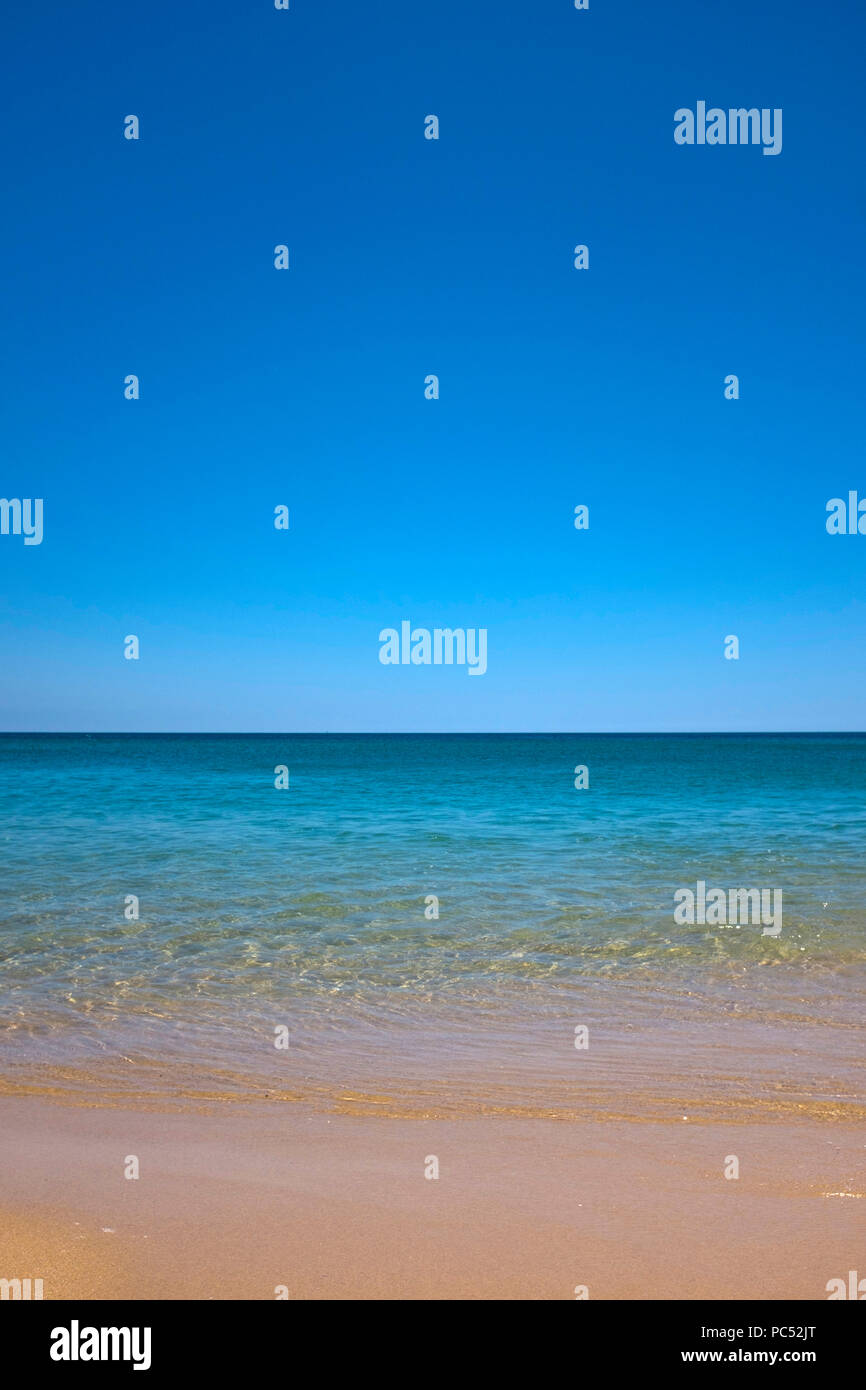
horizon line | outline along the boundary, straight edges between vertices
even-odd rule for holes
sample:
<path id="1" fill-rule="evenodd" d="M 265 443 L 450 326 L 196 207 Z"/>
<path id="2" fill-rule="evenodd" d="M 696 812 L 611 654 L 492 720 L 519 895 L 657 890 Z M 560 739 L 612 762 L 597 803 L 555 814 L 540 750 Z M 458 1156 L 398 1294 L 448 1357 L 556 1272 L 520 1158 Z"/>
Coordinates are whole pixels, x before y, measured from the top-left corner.
<path id="1" fill-rule="evenodd" d="M 94 730 L 0 730 L 0 737 L 275 737 L 557 737 L 567 736 L 640 737 L 747 737 L 866 736 L 866 730 L 849 729 L 751 730 L 602 730 L 580 729 L 539 730 L 314 730 Z"/>

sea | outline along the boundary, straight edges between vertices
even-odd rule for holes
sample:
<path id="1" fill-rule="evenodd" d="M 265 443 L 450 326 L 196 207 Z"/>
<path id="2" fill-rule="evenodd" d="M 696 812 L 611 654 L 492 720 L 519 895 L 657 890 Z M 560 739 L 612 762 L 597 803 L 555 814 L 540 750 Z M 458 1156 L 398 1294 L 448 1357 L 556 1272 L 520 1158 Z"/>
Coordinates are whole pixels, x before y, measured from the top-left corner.
<path id="1" fill-rule="evenodd" d="M 97 1102 L 196 1103 L 258 1099 L 389 1115 L 520 1114 L 564 1118 L 769 1118 L 809 1113 L 850 1120 L 862 1116 L 866 979 L 866 734 L 617 734 L 9 734 L 0 736 L 0 1090 Z M 778 923 L 683 920 L 675 904 L 702 891 L 763 890 L 781 895 Z"/>

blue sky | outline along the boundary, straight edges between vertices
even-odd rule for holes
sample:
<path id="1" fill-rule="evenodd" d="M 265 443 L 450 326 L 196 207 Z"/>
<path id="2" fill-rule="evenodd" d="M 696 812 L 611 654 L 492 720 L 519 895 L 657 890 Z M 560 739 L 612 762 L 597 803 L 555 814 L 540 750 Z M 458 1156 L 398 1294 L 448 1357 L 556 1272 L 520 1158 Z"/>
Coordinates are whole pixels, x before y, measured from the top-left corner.
<path id="1" fill-rule="evenodd" d="M 44 497 L 46 534 L 40 547 L 0 535 L 0 728 L 56 730 L 639 730 L 863 728 L 866 537 L 827 536 L 826 501 L 866 485 L 862 440 L 864 284 L 862 6 L 736 0 L 720 7 L 593 0 L 585 13 L 563 0 L 421 4 L 297 1 L 190 4 L 47 4 L 11 14 L 2 120 L 6 139 L 4 444 L 0 497 Z M 473 680 L 463 668 L 381 666 L 378 632 L 405 619 L 418 626 L 486 627 L 489 671 Z M 697 104 L 783 108 L 783 152 L 675 145 L 673 111 Z M 291 270 L 274 270 L 274 245 L 290 246 Z M 590 530 L 573 530 L 575 504 L 590 506 Z M 123 660 L 126 634 L 140 636 L 141 660 Z M 273 530 L 273 508 L 290 506 L 290 531 Z M 590 270 L 572 268 L 576 243 L 590 246 Z M 126 374 L 140 376 L 141 400 L 123 399 Z M 740 636 L 740 661 L 723 660 L 727 634 Z M 740 400 L 723 399 L 726 374 L 740 376 Z M 440 400 L 423 399 L 427 374 L 440 376 Z M 128 113 L 142 122 L 138 142 L 122 138 Z M 440 117 L 439 142 L 422 137 L 429 113 Z"/>

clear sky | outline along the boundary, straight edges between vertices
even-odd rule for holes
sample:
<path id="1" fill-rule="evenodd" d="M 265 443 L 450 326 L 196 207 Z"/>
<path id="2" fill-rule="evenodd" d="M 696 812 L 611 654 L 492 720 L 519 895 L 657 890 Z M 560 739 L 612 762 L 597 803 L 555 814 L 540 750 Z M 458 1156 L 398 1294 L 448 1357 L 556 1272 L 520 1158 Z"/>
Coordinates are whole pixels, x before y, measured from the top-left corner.
<path id="1" fill-rule="evenodd" d="M 828 536 L 826 501 L 866 487 L 864 448 L 864 9 L 859 0 L 729 0 L 725 3 L 529 0 L 294 0 L 286 13 L 267 0 L 50 3 L 9 11 L 2 101 L 5 156 L 2 497 L 45 499 L 43 544 L 0 535 L 0 728 L 46 730 L 635 730 L 863 729 L 866 536 Z M 378 633 L 407 619 L 415 626 L 487 628 L 489 668 L 382 666 Z M 783 152 L 767 158 L 757 146 L 677 146 L 674 110 L 717 105 L 783 109 Z M 140 637 L 140 661 L 123 659 L 126 635 Z M 123 399 L 127 374 L 140 376 L 140 400 Z M 289 245 L 290 270 L 274 269 L 275 245 Z M 290 507 L 290 530 L 273 529 L 276 505 Z M 726 635 L 739 636 L 740 660 L 723 659 Z M 124 139 L 126 115 L 140 117 L 140 140 Z M 573 268 L 576 244 L 589 246 L 589 270 Z M 440 376 L 440 400 L 423 397 L 429 373 Z M 423 138 L 428 114 L 440 118 L 439 141 Z M 590 507 L 589 530 L 572 525 L 579 503 Z M 740 399 L 723 397 L 729 373 L 740 377 Z"/>

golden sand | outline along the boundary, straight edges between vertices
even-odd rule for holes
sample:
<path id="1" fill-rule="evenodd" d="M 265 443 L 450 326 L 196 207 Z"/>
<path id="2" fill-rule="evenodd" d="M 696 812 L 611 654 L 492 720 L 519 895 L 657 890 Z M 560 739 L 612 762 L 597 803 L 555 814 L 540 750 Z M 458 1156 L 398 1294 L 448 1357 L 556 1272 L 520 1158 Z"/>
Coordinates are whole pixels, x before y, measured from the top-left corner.
<path id="1" fill-rule="evenodd" d="M 640 1125 L 616 1120 L 566 1121 L 500 1116 L 431 1119 L 324 1113 L 295 1103 L 212 1105 L 207 1112 L 59 1106 L 41 1098 L 0 1099 L 0 1155 L 5 1209 L 0 1215 L 0 1277 L 43 1278 L 45 1298 L 198 1298 L 291 1299 L 573 1299 L 580 1285 L 595 1299 L 699 1298 L 826 1299 L 826 1282 L 862 1265 L 866 1233 L 863 1129 L 809 1115 L 746 1124 L 680 1119 Z M 733 1155 L 738 1159 L 740 1178 L 724 1177 Z M 140 1177 L 124 1177 L 135 1156 Z"/>

